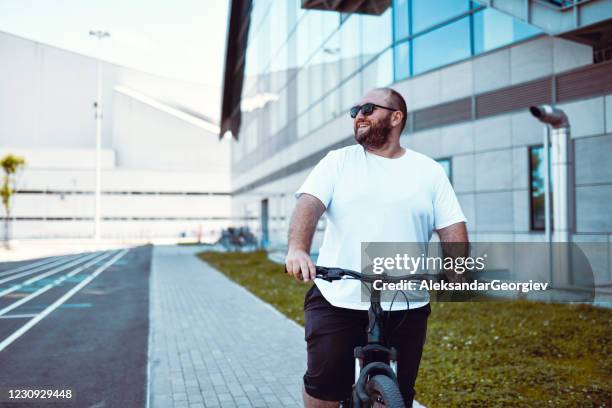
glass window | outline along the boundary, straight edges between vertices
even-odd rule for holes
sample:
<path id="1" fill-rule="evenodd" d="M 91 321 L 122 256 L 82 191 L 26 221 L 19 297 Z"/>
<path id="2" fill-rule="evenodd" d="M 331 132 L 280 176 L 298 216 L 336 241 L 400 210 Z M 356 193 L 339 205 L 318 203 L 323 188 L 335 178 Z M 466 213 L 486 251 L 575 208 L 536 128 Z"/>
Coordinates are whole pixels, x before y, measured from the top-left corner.
<path id="1" fill-rule="evenodd" d="M 469 16 L 460 20 L 436 30 L 429 32 L 414 39 L 413 44 L 413 69 L 415 75 L 471 56 Z"/>
<path id="2" fill-rule="evenodd" d="M 360 37 L 360 20 L 356 15 L 352 15 L 340 28 L 340 46 L 341 68 L 341 78 L 345 78 L 349 76 L 361 67 L 362 63 L 361 53 L 362 53 Z"/>
<path id="3" fill-rule="evenodd" d="M 529 148 L 530 169 L 530 200 L 531 230 L 545 230 L 545 204 L 544 200 L 545 194 L 545 164 L 544 149 L 542 144 L 538 146 L 533 146 Z M 551 216 L 551 229 L 552 227 L 552 187 L 550 190 Z"/>
<path id="4" fill-rule="evenodd" d="M 340 93 L 339 88 L 327 95 L 323 102 L 323 121 L 326 122 L 333 119 L 339 115 L 340 111 L 339 107 L 340 103 L 339 101 Z"/>
<path id="5" fill-rule="evenodd" d="M 308 71 L 306 68 L 299 70 L 296 77 L 297 91 L 297 113 L 300 114 L 305 111 L 308 107 L 310 102 L 309 87 L 309 78 Z"/>
<path id="6" fill-rule="evenodd" d="M 309 105 L 320 99 L 324 93 L 328 89 L 324 89 L 324 75 L 325 63 L 320 61 L 322 60 L 317 58 L 318 62 L 314 64 L 310 64 L 307 68 L 304 68 L 308 71 L 309 81 L 309 92 L 308 105 Z M 319 53 L 323 53 L 323 50 L 320 50 Z"/>
<path id="7" fill-rule="evenodd" d="M 366 66 L 361 73 L 362 75 L 363 87 L 365 91 L 373 88 L 389 86 L 393 81 L 393 67 L 392 50 L 388 49 L 377 58 Z"/>
<path id="8" fill-rule="evenodd" d="M 257 143 L 257 137 L 258 137 L 257 133 L 258 121 L 254 120 L 249 123 L 245 137 L 245 141 L 244 139 L 246 151 L 245 153 L 250 153 L 256 149 Z"/>
<path id="9" fill-rule="evenodd" d="M 309 127 L 311 132 L 319 128 L 323 123 L 324 118 L 323 105 L 323 100 L 314 103 L 311 108 L 309 112 L 309 119 L 310 123 Z"/>
<path id="10" fill-rule="evenodd" d="M 509 44 L 537 34 L 541 32 L 540 30 L 500 12 L 492 9 L 486 9 L 474 14 L 474 52 L 477 54 Z"/>
<path id="11" fill-rule="evenodd" d="M 320 56 L 321 61 L 324 65 L 325 73 L 323 79 L 325 84 L 324 87 L 326 92 L 337 86 L 340 80 L 340 32 L 336 31 L 326 43 L 322 49 Z"/>
<path id="12" fill-rule="evenodd" d="M 296 45 L 297 61 L 297 67 L 300 67 L 304 66 L 309 56 L 308 52 L 309 52 L 308 46 L 309 38 L 309 27 L 308 20 L 310 16 L 310 13 L 307 13 L 298 23 L 297 27 L 294 41 Z"/>
<path id="13" fill-rule="evenodd" d="M 249 41 L 249 43 L 246 54 L 245 69 L 245 76 L 253 76 L 257 75 L 257 59 L 258 45 L 257 41 L 253 40 L 254 41 Z M 253 32 L 253 28 L 252 24 L 249 28 L 249 36 L 251 36 Z"/>
<path id="14" fill-rule="evenodd" d="M 298 137 L 300 138 L 304 137 L 309 134 L 310 130 L 309 125 L 309 112 L 304 112 L 298 117 L 297 121 L 298 133 Z"/>
<path id="15" fill-rule="evenodd" d="M 288 35 L 288 15 L 287 6 L 288 2 L 274 2 L 272 9 L 268 17 L 269 21 L 267 23 L 271 28 L 270 48 L 272 59 L 271 57 L 270 70 L 273 72 L 287 69 L 287 54 L 284 45 Z M 274 22 L 274 24 L 269 23 Z"/>
<path id="16" fill-rule="evenodd" d="M 265 21 L 261 24 L 261 28 L 257 37 L 259 47 L 257 55 L 257 70 L 259 74 L 264 74 L 269 65 L 271 60 L 271 54 L 270 49 L 271 45 L 270 36 L 270 25 Z"/>
<path id="17" fill-rule="evenodd" d="M 303 66 L 310 61 L 316 51 L 322 47 L 325 41 L 337 27 L 337 16 L 333 13 L 325 11 L 309 10 L 305 17 L 299 23 L 297 30 L 297 40 L 298 67 Z"/>
<path id="18" fill-rule="evenodd" d="M 394 38 L 395 41 L 401 40 L 405 38 L 409 35 L 409 21 L 408 4 L 408 0 L 393 0 L 393 16 Z"/>
<path id="19" fill-rule="evenodd" d="M 451 183 L 452 183 L 452 171 L 451 158 L 441 158 L 443 159 L 438 159 L 436 160 L 443 168 L 447 176 Z"/>
<path id="20" fill-rule="evenodd" d="M 450 19 L 469 11 L 470 5 L 469 0 L 412 0 L 412 32 L 416 34 L 434 25 Z"/>
<path id="21" fill-rule="evenodd" d="M 266 133 L 264 136 L 265 139 L 269 138 L 279 130 L 278 111 L 279 105 L 278 100 L 272 100 L 267 102 L 264 109 L 266 113 L 266 118 L 268 122 Z M 273 89 L 275 88 L 276 82 L 278 78 L 273 72 L 269 76 L 269 83 L 268 94 L 273 95 L 278 95 Z"/>
<path id="22" fill-rule="evenodd" d="M 341 12 L 340 15 L 339 25 L 343 24 L 346 20 L 350 17 L 351 13 L 347 13 Z"/>
<path id="23" fill-rule="evenodd" d="M 361 23 L 361 33 L 362 53 L 364 57 L 364 61 L 367 61 L 387 48 L 392 44 L 392 11 L 389 7 L 381 16 L 373 15 L 360 15 Z"/>
<path id="24" fill-rule="evenodd" d="M 278 128 L 282 129 L 286 126 L 287 122 L 288 111 L 287 107 L 288 105 L 286 81 L 288 76 L 286 71 L 282 71 L 274 74 L 274 75 L 278 75 L 278 83 L 282 84 L 281 89 L 276 92 L 279 99 L 275 102 L 277 106 L 278 124 Z"/>
<path id="25" fill-rule="evenodd" d="M 394 72 L 395 80 L 398 81 L 406 78 L 410 76 L 410 43 L 411 42 L 408 41 L 398 44 L 394 47 Z"/>
<path id="26" fill-rule="evenodd" d="M 341 104 L 342 111 L 347 111 L 358 102 L 362 95 L 361 75 L 357 74 L 352 77 L 343 84 L 341 88 Z"/>
<path id="27" fill-rule="evenodd" d="M 541 33 L 543 32 L 539 29 L 521 21 L 517 19 L 513 19 L 513 23 L 514 41 L 519 41 Z"/>

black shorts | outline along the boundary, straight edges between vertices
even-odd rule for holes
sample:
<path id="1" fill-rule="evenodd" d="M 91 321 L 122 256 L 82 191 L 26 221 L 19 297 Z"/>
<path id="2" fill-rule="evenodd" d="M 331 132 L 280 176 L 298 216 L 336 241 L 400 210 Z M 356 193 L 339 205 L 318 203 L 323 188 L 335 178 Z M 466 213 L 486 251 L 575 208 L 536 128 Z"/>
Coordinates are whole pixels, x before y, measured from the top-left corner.
<path id="1" fill-rule="evenodd" d="M 368 311 L 333 307 L 314 284 L 305 296 L 304 306 L 305 316 L 305 337 L 308 357 L 307 370 L 303 378 L 305 391 L 314 398 L 330 401 L 341 401 L 350 397 L 355 376 L 353 351 L 355 347 L 365 345 L 367 341 Z M 407 311 L 391 311 L 386 329 L 389 336 L 389 345 L 398 349 L 398 378 L 400 389 L 407 407 L 411 406 L 415 394 L 414 388 L 426 335 L 427 319 L 431 311 L 429 303 L 427 306 Z"/>

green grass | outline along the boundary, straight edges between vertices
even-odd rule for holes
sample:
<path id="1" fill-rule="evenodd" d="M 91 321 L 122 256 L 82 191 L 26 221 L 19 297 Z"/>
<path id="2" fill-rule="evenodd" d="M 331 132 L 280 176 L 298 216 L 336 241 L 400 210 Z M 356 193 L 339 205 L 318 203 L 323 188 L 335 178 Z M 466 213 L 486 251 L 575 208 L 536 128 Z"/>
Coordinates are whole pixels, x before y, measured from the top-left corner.
<path id="1" fill-rule="evenodd" d="M 612 311 L 584 305 L 551 304 L 522 301 L 502 301 L 496 302 L 448 303 L 433 303 L 426 343 L 416 387 L 418 400 L 429 407 L 612 407 Z M 297 282 L 283 274 L 282 267 L 267 260 L 266 253 L 261 251 L 253 253 L 199 253 L 200 257 L 298 323 L 303 325 L 303 298 L 310 285 Z"/>

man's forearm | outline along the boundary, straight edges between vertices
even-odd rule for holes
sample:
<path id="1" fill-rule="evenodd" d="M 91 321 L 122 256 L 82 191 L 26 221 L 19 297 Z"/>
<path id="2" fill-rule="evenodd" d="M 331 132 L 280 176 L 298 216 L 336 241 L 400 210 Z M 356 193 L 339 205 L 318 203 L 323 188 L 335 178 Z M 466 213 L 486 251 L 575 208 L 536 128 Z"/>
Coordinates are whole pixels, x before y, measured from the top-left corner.
<path id="1" fill-rule="evenodd" d="M 299 249 L 309 253 L 312 243 L 312 239 L 314 235 L 318 221 L 325 209 L 322 203 L 315 197 L 303 194 L 298 201 L 290 223 L 288 238 L 289 249 Z"/>
<path id="2" fill-rule="evenodd" d="M 453 265 L 455 265 L 457 258 L 465 258 L 469 256 L 469 243 L 467 231 L 465 223 L 458 223 L 437 231 L 440 238 L 443 255 L 444 259 L 449 258 L 453 258 Z M 460 282 L 469 280 L 469 274 L 465 273 L 466 271 L 459 272 L 452 268 L 443 268 L 448 280 Z"/>

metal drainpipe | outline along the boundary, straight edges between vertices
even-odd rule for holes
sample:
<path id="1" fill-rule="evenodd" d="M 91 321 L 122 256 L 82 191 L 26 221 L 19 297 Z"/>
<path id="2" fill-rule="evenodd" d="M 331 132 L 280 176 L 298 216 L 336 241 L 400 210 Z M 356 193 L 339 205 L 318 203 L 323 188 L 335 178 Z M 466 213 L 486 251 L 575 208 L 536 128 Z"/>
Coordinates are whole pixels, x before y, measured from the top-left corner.
<path id="1" fill-rule="evenodd" d="M 551 235 L 547 235 L 548 242 L 570 242 L 574 224 L 573 215 L 573 154 L 570 136 L 570 127 L 569 120 L 564 111 L 549 105 L 530 106 L 531 114 L 550 128 L 551 153 L 550 158 L 550 167 L 552 179 L 552 200 L 554 228 Z M 570 281 L 570 256 L 569 245 L 555 245 L 552 250 L 551 275 L 551 281 L 558 285 L 568 285 Z M 547 211 L 545 215 L 547 226 L 551 225 L 549 209 L 551 205 L 546 205 Z M 547 193 L 544 200 L 550 200 Z"/>

